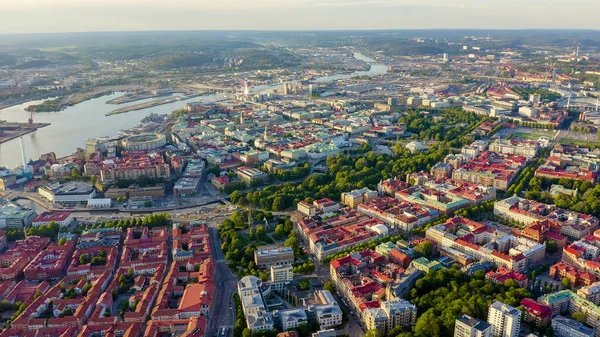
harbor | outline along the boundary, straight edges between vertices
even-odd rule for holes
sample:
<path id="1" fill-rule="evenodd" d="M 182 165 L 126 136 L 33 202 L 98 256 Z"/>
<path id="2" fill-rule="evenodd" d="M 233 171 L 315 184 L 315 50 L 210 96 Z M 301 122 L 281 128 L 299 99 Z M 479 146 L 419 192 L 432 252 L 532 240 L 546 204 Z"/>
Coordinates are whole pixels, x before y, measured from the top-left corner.
<path id="1" fill-rule="evenodd" d="M 106 114 L 106 116 L 110 116 L 129 112 L 144 109 L 150 108 L 175 102 L 184 100 L 188 100 L 202 95 L 200 94 L 191 94 L 193 95 L 181 96 L 175 96 L 159 99 L 137 104 L 123 107 L 112 111 Z"/>
<path id="2" fill-rule="evenodd" d="M 50 125 L 50 123 L 31 123 L 33 124 L 26 123 L 22 123 L 8 122 L 0 119 L 0 144 L 4 143 L 19 137 L 26 135 L 35 131 L 40 128 L 42 128 Z"/>

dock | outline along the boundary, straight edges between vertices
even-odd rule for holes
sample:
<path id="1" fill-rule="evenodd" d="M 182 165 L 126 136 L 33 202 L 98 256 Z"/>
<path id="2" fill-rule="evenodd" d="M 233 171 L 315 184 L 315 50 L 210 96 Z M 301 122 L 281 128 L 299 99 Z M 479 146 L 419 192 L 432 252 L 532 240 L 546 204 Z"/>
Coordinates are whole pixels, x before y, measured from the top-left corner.
<path id="1" fill-rule="evenodd" d="M 138 110 L 144 109 L 166 104 L 173 103 L 173 102 L 186 100 L 203 95 L 200 93 L 196 94 L 193 94 L 185 96 L 170 97 L 161 99 L 154 100 L 149 102 L 142 103 L 120 108 L 112 111 L 105 115 L 108 116 L 125 113 Z"/>
<path id="2" fill-rule="evenodd" d="M 50 123 L 34 123 L 30 125 L 29 123 L 21 123 L 9 122 L 0 120 L 0 144 L 7 142 L 11 140 L 25 135 L 33 132 L 40 128 L 42 128 L 50 125 Z"/>

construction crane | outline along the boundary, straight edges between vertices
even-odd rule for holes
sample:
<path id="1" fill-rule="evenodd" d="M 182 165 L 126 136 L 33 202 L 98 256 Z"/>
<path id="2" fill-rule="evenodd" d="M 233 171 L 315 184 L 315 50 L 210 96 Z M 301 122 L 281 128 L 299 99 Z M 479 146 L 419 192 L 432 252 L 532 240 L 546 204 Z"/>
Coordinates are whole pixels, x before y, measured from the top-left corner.
<path id="1" fill-rule="evenodd" d="M 31 110 L 30 111 L 30 115 L 28 121 L 29 127 L 33 129 L 34 127 L 33 123 L 34 121 L 33 122 L 34 113 L 33 109 Z"/>
<path id="2" fill-rule="evenodd" d="M 544 82 L 546 82 L 548 78 L 549 75 L 552 74 L 552 79 L 554 83 L 556 79 L 555 67 L 556 63 L 557 62 L 554 62 L 550 64 L 550 69 L 545 74 Z"/>

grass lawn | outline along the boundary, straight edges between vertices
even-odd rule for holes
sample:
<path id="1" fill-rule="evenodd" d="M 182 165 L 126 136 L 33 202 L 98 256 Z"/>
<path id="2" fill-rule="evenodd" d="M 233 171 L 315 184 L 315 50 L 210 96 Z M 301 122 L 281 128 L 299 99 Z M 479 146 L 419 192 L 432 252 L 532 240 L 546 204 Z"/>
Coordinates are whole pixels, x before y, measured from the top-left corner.
<path id="1" fill-rule="evenodd" d="M 239 233 L 238 234 L 238 238 L 242 243 L 244 247 L 248 246 L 250 243 L 255 242 L 259 243 L 261 245 L 268 245 L 273 244 L 276 242 L 271 239 L 268 236 L 266 240 L 258 240 L 252 241 L 249 236 L 250 235 Z"/>
<path id="2" fill-rule="evenodd" d="M 600 146 L 600 141 L 595 141 L 581 140 L 573 139 L 564 138 L 559 140 L 559 142 L 562 144 L 570 144 L 583 146 L 587 146 L 591 145 Z"/>
<path id="3" fill-rule="evenodd" d="M 530 132 L 516 132 L 512 134 L 513 139 L 514 138 L 523 138 L 532 139 L 536 140 L 543 136 L 547 137 L 551 139 L 554 137 L 554 132 L 548 131 L 549 132 L 537 130 L 536 131 Z"/>

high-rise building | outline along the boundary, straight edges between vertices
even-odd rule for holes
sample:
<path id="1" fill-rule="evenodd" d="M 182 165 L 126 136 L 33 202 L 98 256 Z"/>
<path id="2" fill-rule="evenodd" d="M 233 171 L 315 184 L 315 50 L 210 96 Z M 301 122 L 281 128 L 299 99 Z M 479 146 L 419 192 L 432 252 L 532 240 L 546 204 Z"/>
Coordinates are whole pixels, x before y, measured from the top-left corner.
<path id="1" fill-rule="evenodd" d="M 488 322 L 491 326 L 491 335 L 497 337 L 518 337 L 520 332 L 521 318 L 521 311 L 520 311 L 513 307 L 498 301 L 496 301 L 489 307 L 488 318 Z"/>
<path id="2" fill-rule="evenodd" d="M 491 337 L 491 328 L 490 324 L 484 321 L 471 317 L 467 315 L 463 315 L 455 321 L 455 328 L 454 337 Z"/>

